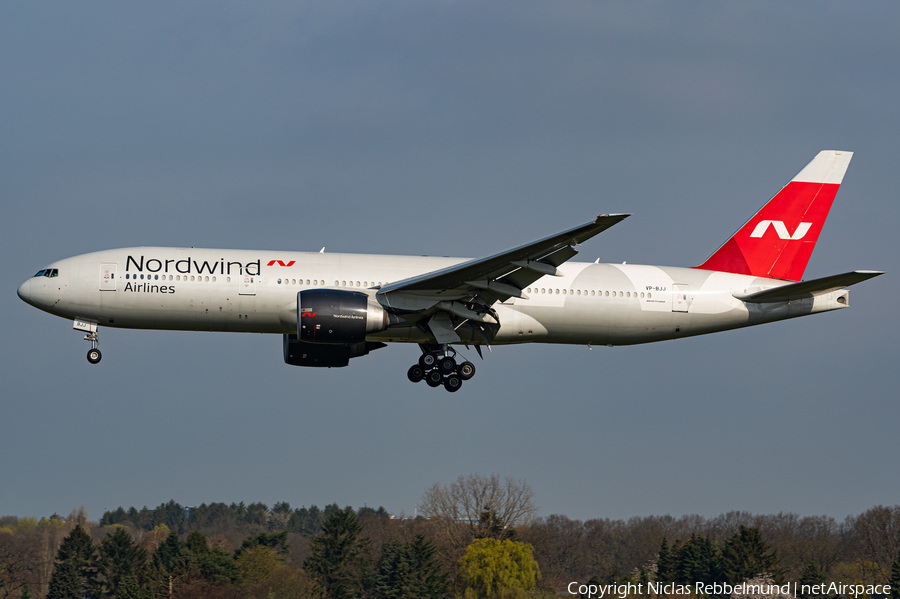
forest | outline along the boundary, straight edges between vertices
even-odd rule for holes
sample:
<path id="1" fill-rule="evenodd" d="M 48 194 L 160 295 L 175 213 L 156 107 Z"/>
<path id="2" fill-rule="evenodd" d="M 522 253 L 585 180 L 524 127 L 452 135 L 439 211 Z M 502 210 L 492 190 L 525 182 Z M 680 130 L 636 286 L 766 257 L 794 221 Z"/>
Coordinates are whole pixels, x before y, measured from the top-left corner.
<path id="1" fill-rule="evenodd" d="M 162 598 L 343 599 L 353 597 L 390 598 L 480 598 L 569 596 L 570 583 L 598 586 L 610 583 L 674 583 L 763 581 L 815 585 L 831 582 L 891 586 L 891 599 L 900 599 L 900 505 L 876 506 L 840 522 L 829 516 L 728 512 L 712 518 L 695 515 L 576 520 L 560 515 L 538 517 L 530 487 L 525 481 L 474 474 L 426 490 L 414 517 L 390 515 L 384 508 L 324 506 L 293 507 L 286 502 L 182 505 L 173 500 L 152 508 L 120 507 L 91 522 L 83 508 L 42 518 L 3 516 L 0 520 L 0 593 L 3 599 Z M 828 599 L 835 595 L 802 593 L 804 599 Z"/>

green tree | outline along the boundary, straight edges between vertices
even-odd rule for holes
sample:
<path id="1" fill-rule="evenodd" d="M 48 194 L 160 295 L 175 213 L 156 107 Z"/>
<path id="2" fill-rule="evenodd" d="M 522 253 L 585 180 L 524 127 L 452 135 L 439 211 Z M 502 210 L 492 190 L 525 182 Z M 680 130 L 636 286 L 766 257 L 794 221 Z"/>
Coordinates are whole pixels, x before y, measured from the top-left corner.
<path id="1" fill-rule="evenodd" d="M 482 538 L 471 543 L 460 560 L 460 569 L 464 584 L 466 597 L 475 597 L 487 599 L 500 598 L 522 591 L 530 591 L 534 589 L 540 576 L 538 565 L 534 558 L 531 545 L 513 541 Z"/>
<path id="2" fill-rule="evenodd" d="M 189 534 L 184 543 L 186 550 L 196 555 L 208 552 L 210 550 L 208 544 L 206 536 L 199 531 L 194 531 Z"/>
<path id="3" fill-rule="evenodd" d="M 890 595 L 890 599 L 900 599 L 900 556 L 898 556 L 893 563 L 890 581 L 890 586 L 891 590 Z"/>
<path id="4" fill-rule="evenodd" d="M 810 586 L 822 584 L 826 581 L 826 576 L 823 570 L 814 562 L 810 562 L 803 571 L 799 580 L 800 589 L 799 596 L 803 599 L 819 599 L 825 595 L 818 593 L 803 593 L 803 586 Z"/>
<path id="5" fill-rule="evenodd" d="M 310 575 L 323 589 L 329 599 L 343 599 L 359 596 L 366 585 L 366 574 L 370 544 L 369 538 L 361 538 L 362 528 L 352 508 L 337 509 L 323 522 L 320 534 L 312 539 L 310 545 L 310 554 L 304 562 L 304 567 Z"/>
<path id="6" fill-rule="evenodd" d="M 48 599 L 62 599 L 70 597 L 81 599 L 83 593 L 94 579 L 97 572 L 93 564 L 95 549 L 90 536 L 80 525 L 76 525 L 74 529 L 64 538 L 57 552 L 56 559 L 51 577 L 48 595 Z"/>
<path id="7" fill-rule="evenodd" d="M 179 539 L 177 533 L 171 532 L 166 539 L 156 550 L 153 556 L 153 563 L 159 566 L 162 572 L 168 575 L 176 573 L 183 566 L 185 558 L 185 548 L 183 543 Z"/>
<path id="8" fill-rule="evenodd" d="M 150 566 L 150 573 L 157 593 L 168 596 L 172 595 L 174 586 L 178 577 L 184 577 L 189 570 L 187 566 L 188 551 L 175 532 L 171 532 L 163 543 L 158 546 L 153 556 Z"/>
<path id="9" fill-rule="evenodd" d="M 665 583 L 673 582 L 675 574 L 675 560 L 669 548 L 666 537 L 664 536 L 661 543 L 658 555 L 657 564 L 657 571 L 656 578 L 658 582 Z"/>
<path id="10" fill-rule="evenodd" d="M 181 577 L 186 581 L 192 581 L 205 580 L 215 584 L 232 583 L 241 581 L 241 573 L 237 565 L 228 553 L 221 550 L 210 548 L 205 535 L 198 531 L 193 531 L 186 539 L 183 545 L 183 554 L 185 572 Z"/>
<path id="11" fill-rule="evenodd" d="M 137 579 L 134 575 L 126 575 L 120 581 L 116 594 L 115 599 L 143 599 L 148 596 L 148 593 L 144 592 L 139 585 Z"/>
<path id="12" fill-rule="evenodd" d="M 72 561 L 63 561 L 55 564 L 49 585 L 49 591 L 46 599 L 82 599 L 85 589 L 85 584 L 79 573 L 78 566 Z"/>
<path id="13" fill-rule="evenodd" d="M 378 599 L 438 599 L 449 598 L 450 579 L 435 559 L 436 547 L 421 535 L 417 535 L 413 541 L 408 543 L 389 541 L 384 544 L 375 575 L 374 596 Z"/>
<path id="14" fill-rule="evenodd" d="M 91 585 L 91 594 L 101 599 L 105 597 L 116 596 L 120 586 L 126 577 L 133 577 L 140 588 L 143 583 L 143 579 L 147 565 L 147 551 L 136 544 L 129 533 L 123 528 L 117 528 L 114 533 L 101 541 L 98 547 L 95 562 L 99 579 L 93 581 Z"/>
<path id="15" fill-rule="evenodd" d="M 673 555 L 675 576 L 673 581 L 682 584 L 691 585 L 698 581 L 707 583 L 720 582 L 718 549 L 712 540 L 692 534 L 690 539 L 677 550 L 677 554 Z"/>
<path id="16" fill-rule="evenodd" d="M 732 584 L 736 584 L 764 573 L 768 573 L 777 584 L 783 582 L 783 571 L 778 568 L 779 559 L 775 550 L 771 550 L 768 544 L 762 537 L 758 528 L 741 525 L 738 532 L 727 540 L 721 552 L 721 567 L 724 580 Z"/>
<path id="17" fill-rule="evenodd" d="M 244 540 L 241 546 L 235 552 L 234 559 L 238 559 L 243 551 L 259 546 L 267 547 L 277 554 L 284 555 L 289 552 L 289 547 L 287 541 L 288 531 L 283 531 L 279 533 L 262 533 Z"/>
<path id="18" fill-rule="evenodd" d="M 80 525 L 76 525 L 74 529 L 64 538 L 57 552 L 56 560 L 60 562 L 69 561 L 75 564 L 80 570 L 79 574 L 82 574 L 85 569 L 89 567 L 93 559 L 95 549 L 90 536 Z"/>

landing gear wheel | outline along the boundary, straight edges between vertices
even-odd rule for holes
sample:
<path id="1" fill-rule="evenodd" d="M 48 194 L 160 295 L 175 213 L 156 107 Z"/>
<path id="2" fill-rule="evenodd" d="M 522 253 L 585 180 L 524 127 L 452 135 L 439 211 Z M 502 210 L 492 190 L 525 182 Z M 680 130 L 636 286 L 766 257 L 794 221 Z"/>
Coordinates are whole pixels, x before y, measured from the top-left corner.
<path id="1" fill-rule="evenodd" d="M 424 353 L 419 357 L 418 363 L 424 370 L 428 370 L 435 366 L 437 359 L 437 355 L 431 352 Z"/>
<path id="2" fill-rule="evenodd" d="M 443 383 L 445 388 L 448 392 L 454 392 L 458 391 L 461 386 L 462 380 L 460 376 L 456 374 L 452 374 L 445 378 Z"/>
<path id="3" fill-rule="evenodd" d="M 466 361 L 459 365 L 457 369 L 457 372 L 462 380 L 466 381 L 470 379 L 474 376 L 475 372 L 475 367 L 473 363 Z"/>
<path id="4" fill-rule="evenodd" d="M 87 353 L 87 360 L 92 364 L 96 364 L 101 361 L 102 355 L 98 348 L 91 348 Z"/>
<path id="5" fill-rule="evenodd" d="M 441 385 L 443 381 L 442 375 L 436 370 L 430 370 L 425 376 L 426 383 L 431 387 L 437 387 Z"/>
<path id="6" fill-rule="evenodd" d="M 445 356 L 438 361 L 437 365 L 438 369 L 443 375 L 447 375 L 452 373 L 456 371 L 456 362 L 454 358 L 449 356 Z"/>
<path id="7" fill-rule="evenodd" d="M 409 368 L 407 375 L 409 380 L 414 383 L 420 382 L 425 376 L 425 372 L 423 368 L 417 364 Z"/>

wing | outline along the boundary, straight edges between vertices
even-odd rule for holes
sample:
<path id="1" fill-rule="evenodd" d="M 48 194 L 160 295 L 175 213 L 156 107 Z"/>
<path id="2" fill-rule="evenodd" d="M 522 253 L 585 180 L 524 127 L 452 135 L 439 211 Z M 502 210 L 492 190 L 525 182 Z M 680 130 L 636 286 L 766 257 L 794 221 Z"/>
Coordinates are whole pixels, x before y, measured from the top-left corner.
<path id="1" fill-rule="evenodd" d="M 551 236 L 485 258 L 475 259 L 453 266 L 385 285 L 377 293 L 378 300 L 387 308 L 398 313 L 423 313 L 432 314 L 436 311 L 443 311 L 462 319 L 485 323 L 496 323 L 496 316 L 490 308 L 494 303 L 514 297 L 525 298 L 522 290 L 543 276 L 560 274 L 557 267 L 577 254 L 576 246 L 627 218 L 630 214 L 599 215 L 595 220 Z M 430 329 L 440 343 L 442 337 L 434 330 L 448 319 L 446 314 L 431 320 Z"/>

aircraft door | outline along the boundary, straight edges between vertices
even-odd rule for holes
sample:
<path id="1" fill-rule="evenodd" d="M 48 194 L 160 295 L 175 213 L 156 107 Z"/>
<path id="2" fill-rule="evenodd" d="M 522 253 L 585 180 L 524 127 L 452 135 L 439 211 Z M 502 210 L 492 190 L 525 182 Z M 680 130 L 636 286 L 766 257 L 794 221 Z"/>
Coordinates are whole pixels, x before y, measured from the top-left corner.
<path id="1" fill-rule="evenodd" d="M 239 280 L 239 295 L 256 295 L 256 282 L 258 277 L 255 275 L 243 274 Z"/>
<path id="2" fill-rule="evenodd" d="M 680 284 L 675 284 L 673 287 L 673 301 L 672 312 L 688 312 L 690 301 L 688 293 L 688 285 Z"/>
<path id="3" fill-rule="evenodd" d="M 117 263 L 104 263 L 100 265 L 100 275 L 99 288 L 101 291 L 106 290 L 116 291 L 116 283 Z"/>

